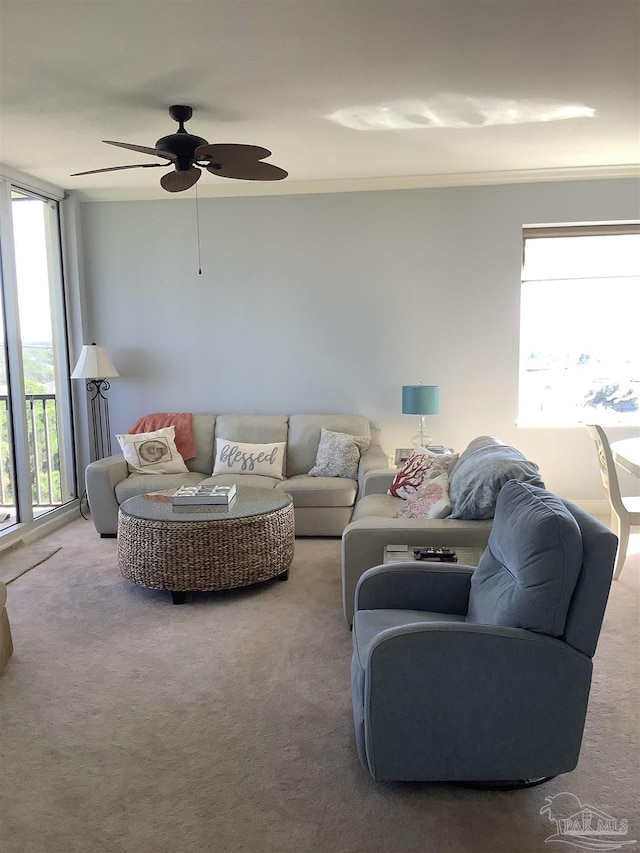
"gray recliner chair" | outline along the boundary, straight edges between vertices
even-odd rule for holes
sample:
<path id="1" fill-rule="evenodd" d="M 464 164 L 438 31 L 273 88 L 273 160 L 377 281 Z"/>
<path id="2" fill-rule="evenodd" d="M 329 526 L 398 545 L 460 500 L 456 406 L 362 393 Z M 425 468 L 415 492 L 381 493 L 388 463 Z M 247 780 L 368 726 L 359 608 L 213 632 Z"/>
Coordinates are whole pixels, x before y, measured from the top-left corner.
<path id="1" fill-rule="evenodd" d="M 358 758 L 378 781 L 452 781 L 499 787 L 520 787 L 573 770 L 578 762 L 591 682 L 592 662 L 611 584 L 617 539 L 604 525 L 574 505 L 538 487 L 511 480 L 500 491 L 488 546 L 476 569 L 454 564 L 394 563 L 369 569 L 358 582 L 353 630 L 352 693 Z"/>

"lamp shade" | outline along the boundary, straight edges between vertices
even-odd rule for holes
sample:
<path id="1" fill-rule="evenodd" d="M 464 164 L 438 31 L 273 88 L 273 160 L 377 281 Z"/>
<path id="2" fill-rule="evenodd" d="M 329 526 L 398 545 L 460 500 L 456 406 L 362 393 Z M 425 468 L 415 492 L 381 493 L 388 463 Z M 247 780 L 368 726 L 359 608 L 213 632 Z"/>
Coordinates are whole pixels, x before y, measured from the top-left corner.
<path id="1" fill-rule="evenodd" d="M 435 414 L 439 413 L 439 386 L 423 385 L 411 385 L 402 387 L 402 414 L 416 414 L 420 415 Z"/>
<path id="2" fill-rule="evenodd" d="M 103 379 L 109 377 L 118 377 L 119 373 L 114 366 L 105 348 L 94 344 L 83 346 L 79 359 L 71 375 L 72 379 Z"/>

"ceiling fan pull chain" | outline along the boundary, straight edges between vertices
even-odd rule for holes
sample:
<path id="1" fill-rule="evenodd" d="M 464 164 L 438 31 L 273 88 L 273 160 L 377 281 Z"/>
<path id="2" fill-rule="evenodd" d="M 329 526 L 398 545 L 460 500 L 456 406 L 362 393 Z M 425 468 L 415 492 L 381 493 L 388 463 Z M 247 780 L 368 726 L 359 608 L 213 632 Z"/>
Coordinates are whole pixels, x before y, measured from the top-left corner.
<path id="1" fill-rule="evenodd" d="M 201 262 L 200 234 L 199 211 L 199 206 L 198 187 L 196 182 L 195 187 L 196 215 L 197 235 L 197 244 L 198 266 L 198 275 L 202 275 Z"/>

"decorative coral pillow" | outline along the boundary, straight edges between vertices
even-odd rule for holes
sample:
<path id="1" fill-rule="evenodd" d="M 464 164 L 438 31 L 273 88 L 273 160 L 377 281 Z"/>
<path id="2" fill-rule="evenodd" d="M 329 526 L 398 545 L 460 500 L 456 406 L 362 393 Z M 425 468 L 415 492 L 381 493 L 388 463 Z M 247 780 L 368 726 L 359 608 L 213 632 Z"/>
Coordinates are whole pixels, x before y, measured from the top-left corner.
<path id="1" fill-rule="evenodd" d="M 444 473 L 448 474 L 459 459 L 459 454 L 437 454 L 424 450 L 415 450 L 395 477 L 388 490 L 388 494 L 400 498 L 407 499 L 413 495 L 426 480 L 434 479 Z"/>
<path id="2" fill-rule="evenodd" d="M 177 450 L 175 443 L 175 428 L 172 426 L 145 433 L 127 434 L 117 434 L 116 438 L 120 446 L 131 473 L 154 474 L 184 473 L 188 471 L 183 459 Z"/>
<path id="3" fill-rule="evenodd" d="M 449 480 L 446 473 L 442 473 L 433 479 L 426 480 L 420 488 L 410 497 L 406 501 L 396 513 L 396 518 L 403 517 L 433 519 L 446 518 L 451 512 L 452 508 L 449 493 Z"/>

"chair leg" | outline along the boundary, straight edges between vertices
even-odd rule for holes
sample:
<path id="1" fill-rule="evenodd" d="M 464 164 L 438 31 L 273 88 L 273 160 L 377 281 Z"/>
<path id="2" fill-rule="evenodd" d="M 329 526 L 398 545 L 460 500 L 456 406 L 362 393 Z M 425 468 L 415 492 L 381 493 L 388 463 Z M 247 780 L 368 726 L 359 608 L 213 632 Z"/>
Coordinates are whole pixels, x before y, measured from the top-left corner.
<path id="1" fill-rule="evenodd" d="M 626 557 L 628 546 L 630 531 L 630 524 L 612 512 L 611 519 L 611 526 L 613 531 L 618 537 L 618 546 L 614 565 L 613 580 L 617 580 L 622 570 Z"/>

